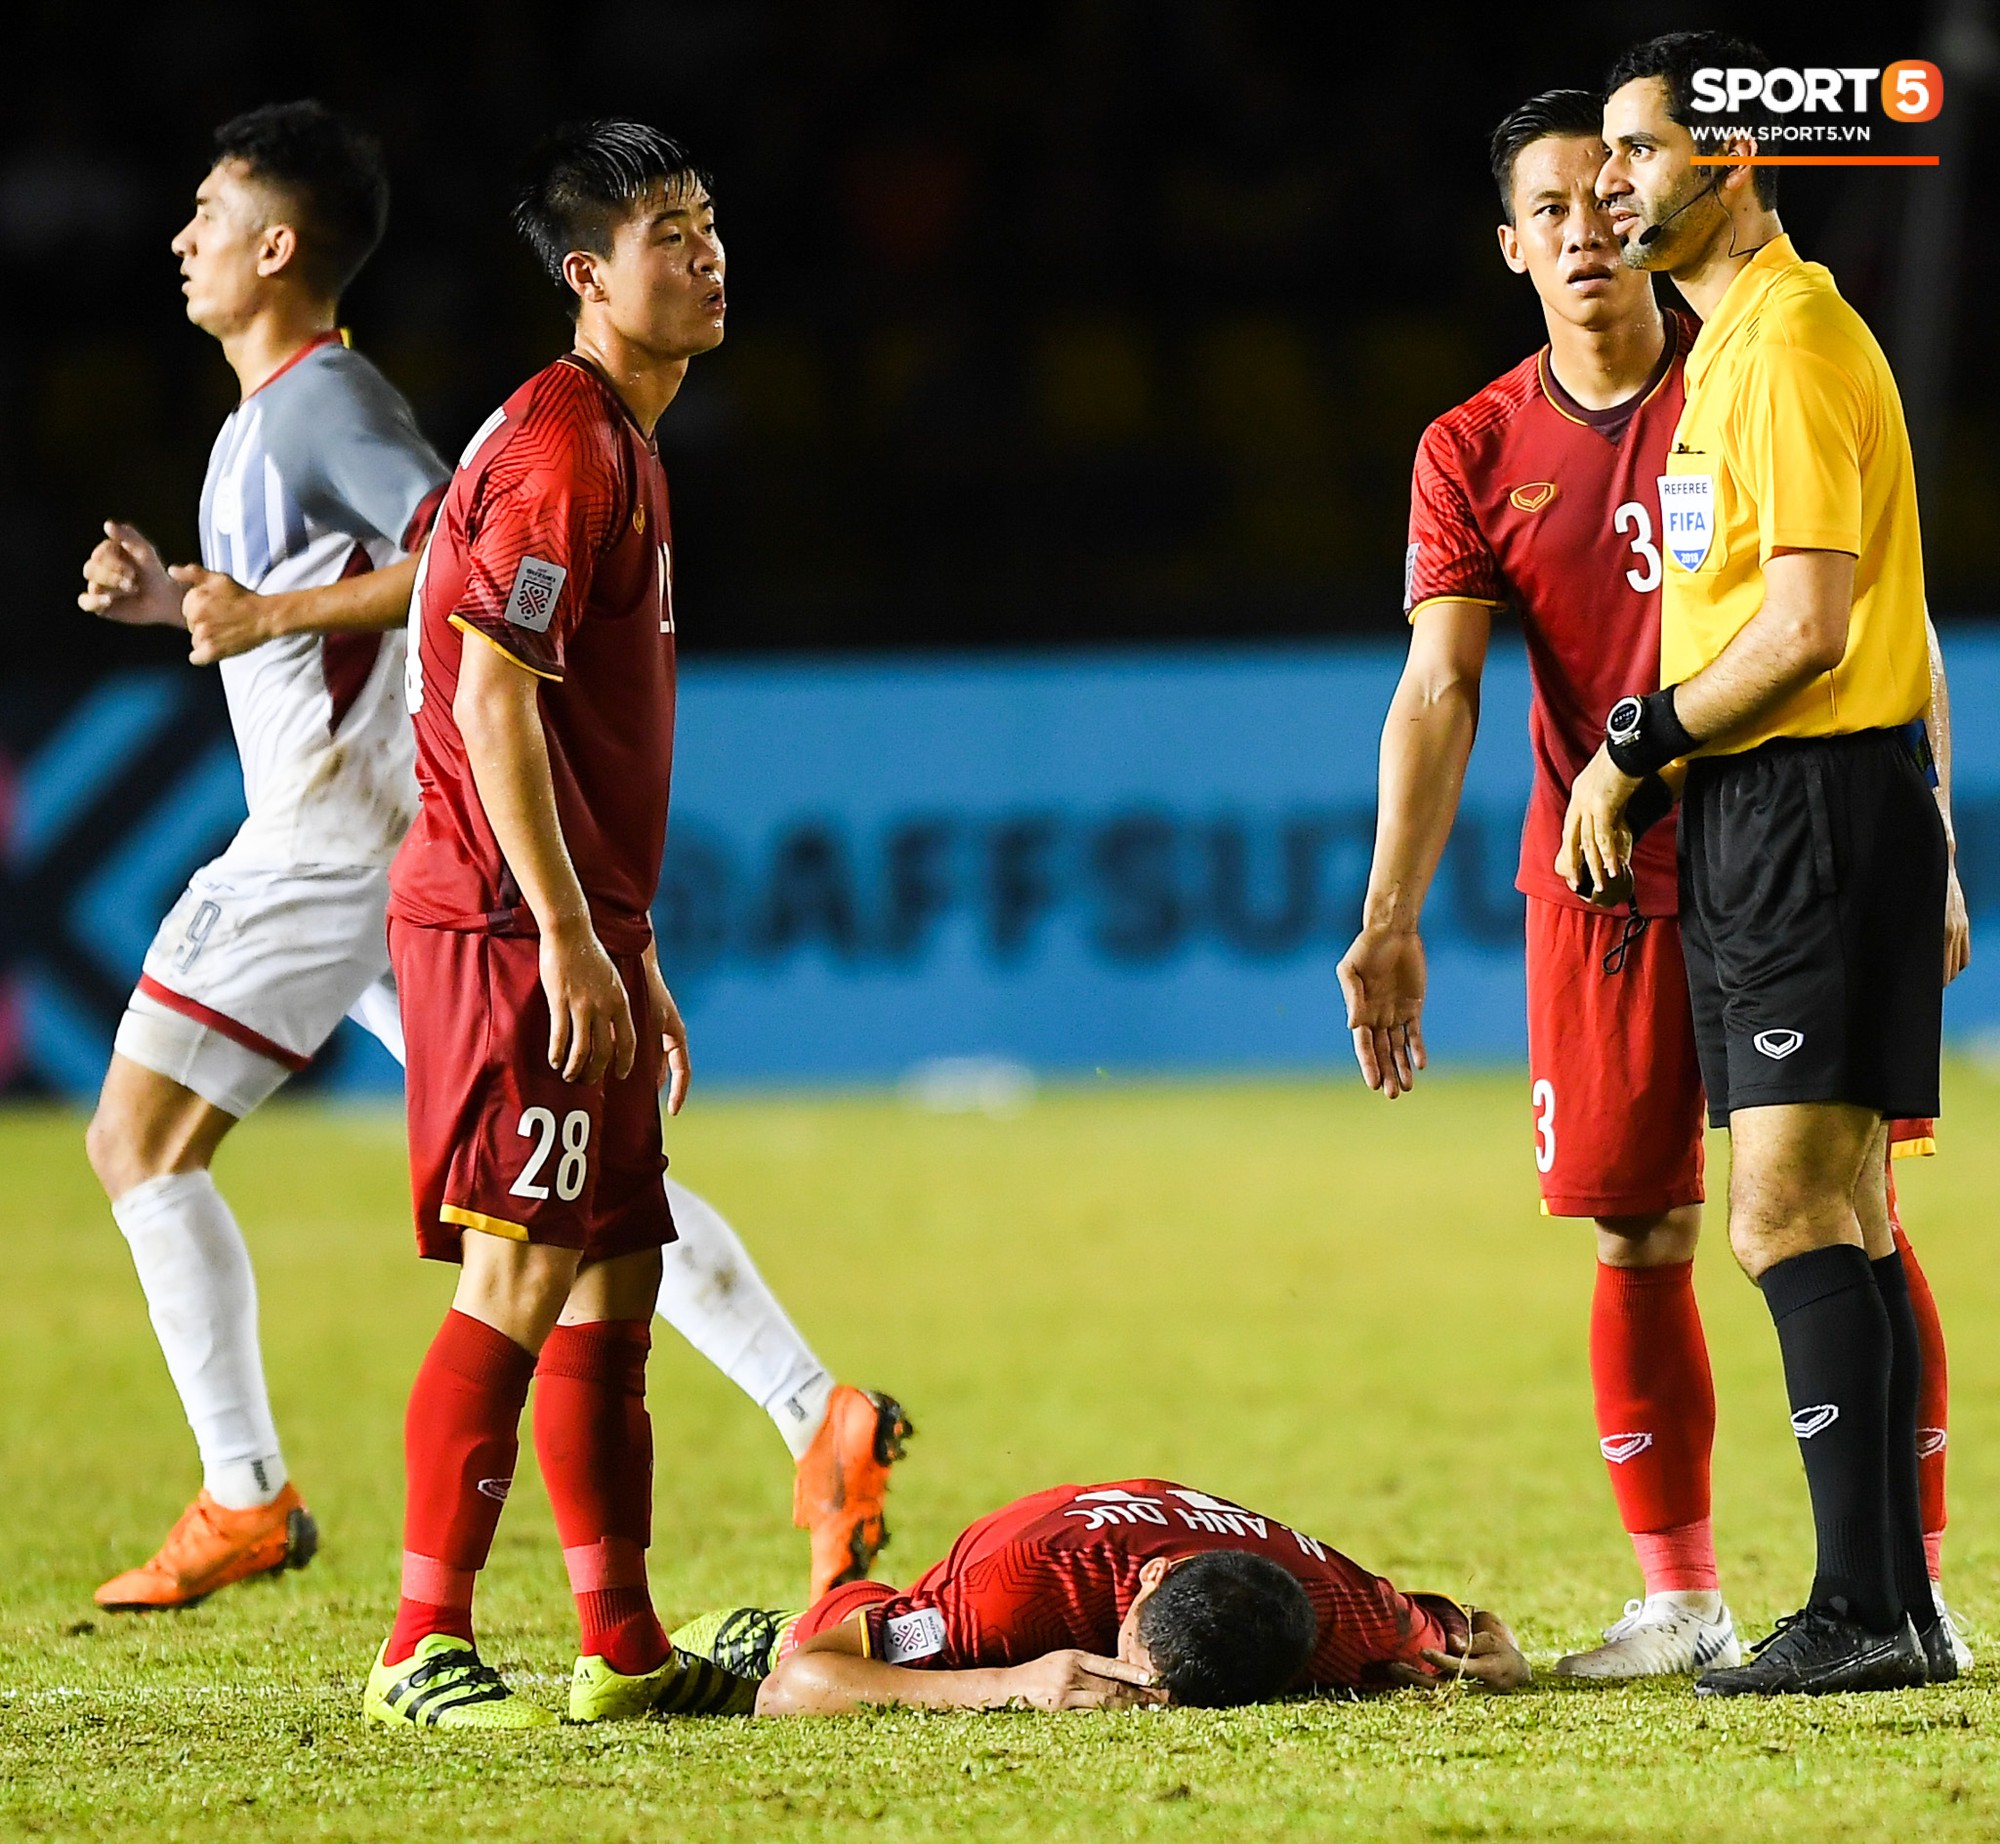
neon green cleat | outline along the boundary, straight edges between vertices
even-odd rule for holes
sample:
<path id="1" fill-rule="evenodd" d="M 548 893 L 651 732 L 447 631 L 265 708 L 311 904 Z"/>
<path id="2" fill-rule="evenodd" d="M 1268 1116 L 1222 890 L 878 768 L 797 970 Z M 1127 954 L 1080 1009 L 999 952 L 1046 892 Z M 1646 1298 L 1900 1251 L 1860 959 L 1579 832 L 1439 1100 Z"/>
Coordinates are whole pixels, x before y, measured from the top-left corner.
<path id="1" fill-rule="evenodd" d="M 363 1713 L 367 1719 L 387 1724 L 515 1730 L 557 1725 L 555 1714 L 516 1696 L 493 1669 L 482 1662 L 473 1646 L 455 1636 L 434 1634 L 424 1637 L 411 1658 L 394 1666 L 385 1665 L 379 1651 L 364 1694 Z"/>
<path id="2" fill-rule="evenodd" d="M 707 1660 L 738 1677 L 758 1681 L 771 1674 L 789 1634 L 803 1616 L 803 1611 L 731 1606 L 699 1616 L 671 1633 L 671 1643 L 680 1651 Z"/>
<path id="3" fill-rule="evenodd" d="M 653 1672 L 628 1677 L 615 1671 L 599 1656 L 579 1656 L 573 1669 L 569 1697 L 569 1719 L 577 1723 L 640 1718 L 654 1713 L 680 1715 L 749 1715 L 755 1708 L 757 1682 L 728 1672 L 706 1658 L 671 1649 L 667 1660 Z"/>

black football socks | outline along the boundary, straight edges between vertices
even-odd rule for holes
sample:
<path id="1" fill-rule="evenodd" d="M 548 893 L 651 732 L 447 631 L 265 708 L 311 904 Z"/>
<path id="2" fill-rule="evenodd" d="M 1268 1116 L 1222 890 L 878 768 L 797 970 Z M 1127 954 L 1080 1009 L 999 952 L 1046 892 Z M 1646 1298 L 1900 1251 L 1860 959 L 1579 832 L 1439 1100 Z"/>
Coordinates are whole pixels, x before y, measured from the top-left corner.
<path id="1" fill-rule="evenodd" d="M 1892 1573 L 1905 1608 L 1921 1635 L 1939 1618 L 1931 1589 L 1923 1540 L 1917 1450 L 1922 1364 L 1921 1345 L 1906 1272 L 1899 1250 L 1869 1264 L 1888 1319 L 1892 1354 L 1889 1380 L 1887 1438 L 1889 1542 Z"/>
<path id="2" fill-rule="evenodd" d="M 1904 1609 L 1891 1556 L 1886 1492 L 1892 1338 L 1887 1312 L 1868 1257 L 1858 1246 L 1834 1245 L 1789 1258 L 1770 1267 L 1758 1281 L 1780 1341 L 1794 1432 L 1806 1472 L 1816 1532 L 1818 1564 L 1810 1604 L 1835 1611 L 1879 1634 L 1896 1630 Z M 1914 1423 L 1909 1454 L 1914 1463 Z"/>

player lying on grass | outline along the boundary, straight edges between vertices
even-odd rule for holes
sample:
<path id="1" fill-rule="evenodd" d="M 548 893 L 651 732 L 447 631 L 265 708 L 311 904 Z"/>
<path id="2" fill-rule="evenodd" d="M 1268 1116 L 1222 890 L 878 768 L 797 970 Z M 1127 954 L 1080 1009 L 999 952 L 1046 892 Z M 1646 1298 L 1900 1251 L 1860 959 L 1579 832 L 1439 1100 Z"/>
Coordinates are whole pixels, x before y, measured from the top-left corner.
<path id="1" fill-rule="evenodd" d="M 1537 290 L 1549 343 L 1426 430 L 1414 466 L 1406 597 L 1410 655 L 1383 729 L 1378 830 L 1362 925 L 1340 968 L 1358 1060 L 1369 1083 L 1395 1098 L 1424 1066 L 1421 912 L 1458 807 L 1479 712 L 1480 683 L 1496 612 L 1511 610 L 1526 638 L 1533 694 L 1529 723 L 1535 767 L 1516 880 L 1524 896 L 1533 1149 L 1546 1214 L 1592 1219 L 1597 1261 L 1588 1348 L 1600 1448 L 1646 1589 L 1596 1649 L 1560 1660 L 1558 1672 L 1603 1679 L 1693 1671 L 1740 1657 L 1720 1583 L 1710 1511 L 1716 1398 L 1692 1274 L 1703 1200 L 1703 1092 L 1682 953 L 1673 827 L 1659 824 L 1634 849 L 1615 912 L 1579 897 L 1553 868 L 1571 782 L 1596 751 L 1607 712 L 1628 687 L 1658 672 L 1662 562 L 1658 491 L 1683 399 L 1683 367 L 1699 327 L 1690 315 L 1661 312 L 1650 276 L 1626 264 L 1596 182 L 1608 154 L 1598 96 L 1567 89 L 1533 97 L 1498 124 L 1490 153 L 1502 207 L 1500 255 Z M 1935 1573 L 1944 1521 L 1945 1370 L 1943 1336 L 1927 1283 L 1897 1230 L 1924 1345 L 1924 1519 Z M 1966 958 L 1962 897 L 1944 941 L 1948 978 Z M 1903 1148 L 1929 1150 L 1930 1122 L 1895 1124 Z M 1931 726 L 1943 759 L 1950 749 L 1941 675 Z"/>
<path id="2" fill-rule="evenodd" d="M 880 1705 L 966 1710 L 1125 1708 L 1171 1703 L 1223 1707 L 1312 1692 L 1356 1692 L 1467 1681 L 1500 1691 L 1528 1683 L 1531 1671 L 1502 1620 L 1435 1594 L 1406 1594 L 1323 1543 L 1266 1515 L 1167 1480 L 1139 1478 L 1092 1486 L 1062 1485 L 1017 1499 L 966 1528 L 943 1559 L 904 1591 L 867 1581 L 840 1587 L 799 1615 L 745 1607 L 709 1614 L 674 1633 L 676 1646 L 755 1684 L 759 1715 L 839 1714 Z M 746 1696 L 713 1707 L 743 1708 Z"/>
<path id="3" fill-rule="evenodd" d="M 199 1447 L 204 1486 L 153 1557 L 101 1585 L 97 1602 L 120 1611 L 186 1606 L 235 1581 L 310 1561 L 318 1530 L 287 1470 L 265 1382 L 249 1249 L 207 1169 L 218 1145 L 352 1014 L 401 1061 L 405 1047 L 385 945 L 386 866 L 417 803 L 403 699 L 405 635 L 416 558 L 447 474 L 392 385 L 334 334 L 340 289 L 372 249 L 386 214 L 386 183 L 373 142 L 314 104 L 281 104 L 224 125 L 191 222 L 176 239 L 191 319 L 223 344 L 245 396 L 218 439 L 203 497 L 203 565 L 168 568 L 141 532 L 115 523 L 85 565 L 84 609 L 119 623 L 186 627 L 195 664 L 219 663 L 242 753 L 251 818 L 221 860 L 199 872 L 149 952 L 88 1136 L 89 1154 L 131 1248 L 165 1357 Z M 909 1424 L 892 1398 L 836 1383 L 797 1331 L 731 1227 L 703 1198 L 666 1180 L 679 1238 L 664 1256 L 658 1312 L 768 1413 L 794 1454 L 794 1520 L 812 1532 L 811 1592 L 865 1574 L 886 1538 L 882 1495 Z"/>

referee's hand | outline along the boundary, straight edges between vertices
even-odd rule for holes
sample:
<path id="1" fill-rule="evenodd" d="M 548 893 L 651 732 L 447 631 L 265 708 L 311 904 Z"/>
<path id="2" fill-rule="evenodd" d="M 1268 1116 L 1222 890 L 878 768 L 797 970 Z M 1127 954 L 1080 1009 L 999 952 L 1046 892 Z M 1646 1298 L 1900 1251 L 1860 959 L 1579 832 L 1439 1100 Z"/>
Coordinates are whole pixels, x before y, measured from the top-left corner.
<path id="1" fill-rule="evenodd" d="M 1957 869 L 1954 855 L 1948 874 L 1943 981 L 1947 986 L 1965 970 L 1971 958 L 1969 912 Z"/>
<path id="2" fill-rule="evenodd" d="M 1641 783 L 1619 770 L 1602 745 L 1573 783 L 1554 869 L 1570 888 L 1602 906 L 1622 901 L 1633 847 L 1631 832 L 1624 820 L 1625 809 Z"/>
<path id="3" fill-rule="evenodd" d="M 1416 1073 L 1427 1065 L 1421 1030 L 1421 1014 L 1428 977 L 1422 940 L 1415 930 L 1364 926 L 1339 964 L 1338 977 L 1346 1002 L 1356 1058 L 1367 1085 L 1393 1099 L 1413 1088 Z"/>

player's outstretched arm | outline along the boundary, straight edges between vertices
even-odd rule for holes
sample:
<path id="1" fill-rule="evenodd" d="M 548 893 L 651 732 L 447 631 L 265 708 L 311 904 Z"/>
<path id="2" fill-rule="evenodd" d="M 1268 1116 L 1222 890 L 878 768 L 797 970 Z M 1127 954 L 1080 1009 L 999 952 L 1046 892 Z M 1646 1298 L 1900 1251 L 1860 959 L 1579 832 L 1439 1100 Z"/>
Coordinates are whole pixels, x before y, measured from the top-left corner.
<path id="1" fill-rule="evenodd" d="M 125 625 L 184 626 L 183 591 L 164 565 L 156 548 L 136 527 L 108 520 L 103 527 L 105 536 L 88 557 L 83 568 L 85 587 L 77 599 L 82 610 Z"/>
<path id="2" fill-rule="evenodd" d="M 541 934 L 540 967 L 552 1019 L 547 1061 L 566 1081 L 593 1085 L 611 1072 L 621 1079 L 632 1071 L 637 1045 L 628 998 L 614 964 L 598 939 L 560 825 L 539 705 L 539 681 L 498 647 L 467 628 L 452 713 L 462 735 L 474 784 L 495 838 Z"/>
<path id="3" fill-rule="evenodd" d="M 1169 1699 L 1150 1671 L 1128 1662 L 1072 1650 L 1057 1651 L 1018 1666 L 962 1670 L 918 1670 L 863 1657 L 853 1622 L 816 1637 L 781 1662 L 760 1688 L 756 1710 L 758 1716 L 847 1714 L 866 1708 L 894 1706 L 944 1710 L 996 1710 L 1026 1708 L 1046 1711 L 1130 1708 L 1163 1704 Z"/>
<path id="4" fill-rule="evenodd" d="M 244 653 L 282 635 L 306 632 L 378 632 L 402 627 L 407 620 L 419 559 L 414 554 L 390 566 L 316 587 L 268 594 L 254 592 L 227 575 L 194 565 L 175 565 L 167 572 L 183 592 L 183 615 L 191 637 L 190 660 L 203 666 Z"/>
<path id="5" fill-rule="evenodd" d="M 1969 914 L 1957 868 L 1957 848 L 1951 806 L 1952 741 L 1949 692 L 1941 646 L 1927 611 L 1925 619 L 1930 668 L 1931 702 L 1925 721 L 1937 774 L 1935 794 L 1943 821 L 1948 850 L 1948 876 L 1943 980 L 1948 984 L 1969 964 L 1971 956 Z"/>
<path id="6" fill-rule="evenodd" d="M 1376 839 L 1361 928 L 1337 969 L 1363 1080 L 1392 1099 L 1411 1088 L 1426 1060 L 1420 1023 L 1427 979 L 1419 926 L 1422 907 L 1455 818 L 1479 716 L 1480 684 L 1491 633 L 1491 607 L 1483 602 L 1440 598 L 1421 607 L 1414 616 L 1409 655 L 1386 718 L 1381 741 Z"/>

